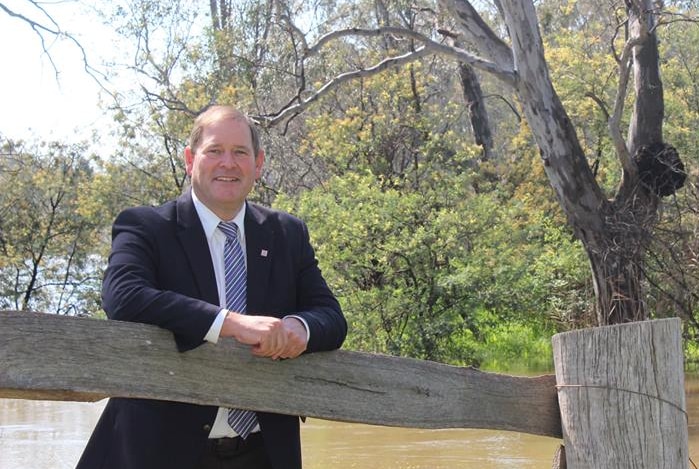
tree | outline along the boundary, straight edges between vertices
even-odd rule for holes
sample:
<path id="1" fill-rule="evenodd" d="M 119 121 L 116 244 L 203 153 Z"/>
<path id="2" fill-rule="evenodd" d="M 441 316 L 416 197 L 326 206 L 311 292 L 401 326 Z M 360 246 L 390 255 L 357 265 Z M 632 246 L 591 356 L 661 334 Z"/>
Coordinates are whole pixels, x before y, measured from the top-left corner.
<path id="1" fill-rule="evenodd" d="M 501 35 L 490 27 L 469 1 L 462 0 L 441 0 L 439 4 L 444 15 L 456 25 L 458 39 L 470 45 L 474 53 L 405 28 L 387 27 L 370 30 L 354 28 L 333 31 L 305 50 L 303 60 L 308 60 L 333 41 L 348 38 L 389 35 L 406 37 L 421 45 L 401 55 L 387 57 L 374 66 L 338 75 L 311 94 L 306 87 L 300 88 L 295 100 L 267 121 L 271 124 L 279 123 L 300 112 L 332 89 L 353 78 L 372 76 L 390 67 L 400 66 L 434 54 L 448 55 L 496 77 L 515 93 L 538 146 L 548 179 L 575 234 L 582 243 L 590 261 L 597 302 L 597 318 L 600 325 L 648 318 L 642 287 L 644 253 L 651 238 L 661 197 L 673 194 L 683 183 L 685 174 L 677 152 L 663 141 L 662 124 L 664 98 L 660 79 L 657 34 L 663 12 L 649 0 L 628 0 L 622 4 L 615 3 L 617 10 L 626 13 L 627 36 L 622 42 L 618 62 L 617 92 L 613 104 L 603 107 L 609 110 L 609 131 L 623 172 L 620 185 L 611 197 L 606 195 L 596 180 L 571 121 L 551 81 L 535 7 L 532 1 L 502 0 L 496 3 L 504 25 Z M 621 126 L 623 118 L 629 118 L 627 137 L 623 137 Z M 628 95 L 630 75 L 634 80 L 634 98 Z M 633 103 L 630 117 L 625 112 L 625 104 L 630 98 Z"/>
<path id="2" fill-rule="evenodd" d="M 84 146 L 53 143 L 32 146 L 24 143 L 6 140 L 2 144 L 2 162 L 0 166 L 0 181 L 4 189 L 0 196 L 0 307 L 21 310 L 39 310 L 63 314 L 89 314 L 98 308 L 96 293 L 99 289 L 101 258 L 94 255 L 94 248 L 101 240 L 97 222 L 81 214 L 80 193 L 91 181 L 92 171 Z"/>

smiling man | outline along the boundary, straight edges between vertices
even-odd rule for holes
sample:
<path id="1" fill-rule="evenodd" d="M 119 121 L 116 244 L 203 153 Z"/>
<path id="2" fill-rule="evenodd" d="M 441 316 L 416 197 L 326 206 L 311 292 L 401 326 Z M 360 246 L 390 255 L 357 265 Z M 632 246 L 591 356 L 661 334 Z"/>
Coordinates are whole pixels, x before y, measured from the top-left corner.
<path id="1" fill-rule="evenodd" d="M 248 202 L 246 198 L 261 174 L 264 158 L 256 128 L 247 116 L 231 106 L 213 106 L 197 117 L 184 155 L 187 174 L 191 179 L 191 189 L 177 199 L 158 207 L 129 208 L 118 215 L 112 230 L 112 249 L 102 287 L 103 306 L 109 318 L 153 324 L 171 330 L 181 353 L 225 336 L 249 346 L 252 354 L 271 359 L 294 358 L 302 353 L 340 348 L 348 329 L 339 305 L 322 276 L 304 223 L 295 217 Z M 301 469 L 299 419 L 295 416 L 160 401 L 114 398 L 109 401 L 78 464 L 78 469 L 206 469 L 210 468 L 247 469 Z"/>

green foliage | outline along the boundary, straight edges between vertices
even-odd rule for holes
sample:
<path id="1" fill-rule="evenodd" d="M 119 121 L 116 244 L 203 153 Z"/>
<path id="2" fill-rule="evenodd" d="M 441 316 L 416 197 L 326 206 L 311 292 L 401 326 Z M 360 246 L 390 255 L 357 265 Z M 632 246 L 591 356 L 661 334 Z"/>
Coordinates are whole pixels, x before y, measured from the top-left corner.
<path id="1" fill-rule="evenodd" d="M 481 369 L 495 371 L 505 371 L 511 373 L 551 372 L 553 368 L 553 357 L 550 336 L 553 331 L 544 331 L 538 330 L 530 324 L 515 322 L 497 322 L 494 326 L 483 331 L 484 339 L 479 345 L 477 353 Z"/>
<path id="2" fill-rule="evenodd" d="M 348 173 L 344 178 L 337 177 L 328 182 L 325 190 L 320 189 L 303 193 L 294 209 L 311 225 L 318 251 L 325 272 L 343 303 L 354 331 L 349 343 L 361 349 L 440 359 L 440 344 L 449 342 L 451 333 L 462 324 L 461 316 L 455 308 L 456 291 L 444 283 L 445 276 L 452 271 L 451 260 L 465 249 L 459 236 L 462 220 L 454 208 L 463 200 L 458 190 L 448 194 L 427 190 L 422 193 L 411 193 L 386 186 L 384 181 L 369 174 Z M 281 207 L 290 208 L 292 201 L 282 197 L 276 202 Z M 363 317 L 369 311 L 370 318 Z"/>
<path id="3" fill-rule="evenodd" d="M 340 299 L 352 329 L 347 343 L 350 348 L 457 363 L 497 362 L 497 346 L 489 356 L 484 350 L 494 344 L 507 343 L 502 338 L 510 333 L 514 344 L 527 330 L 533 346 L 548 338 L 555 324 L 580 314 L 568 302 L 575 299 L 579 308 L 586 309 L 586 269 L 576 267 L 584 263 L 584 256 L 579 246 L 564 229 L 554 223 L 543 213 L 528 215 L 516 201 L 502 201 L 493 193 L 479 194 L 473 193 L 469 176 L 460 173 L 442 174 L 436 180 L 427 176 L 417 192 L 403 190 L 399 184 L 387 184 L 383 177 L 348 172 L 327 182 L 323 187 L 303 193 L 296 201 L 283 196 L 277 199 L 277 206 L 295 212 L 308 222 L 324 273 Z M 523 328 L 494 332 L 498 323 L 518 323 Z M 525 224 L 527 229 L 512 230 L 517 223 Z"/>
<path id="4" fill-rule="evenodd" d="M 699 56 L 695 47 L 687 47 L 699 43 L 699 27 L 696 23 L 682 22 L 661 30 L 662 36 L 660 44 L 662 63 L 663 82 L 665 89 L 665 116 L 667 124 L 665 128 L 665 139 L 677 148 L 690 167 L 697 163 L 697 148 L 699 148 L 699 133 L 697 129 L 699 122 Z M 694 15 L 699 14 L 699 8 L 695 8 Z"/>
<path id="5" fill-rule="evenodd" d="M 684 347 L 685 367 L 686 370 L 695 372 L 699 370 L 699 341 L 696 340 L 696 338 L 692 338 L 692 340 L 684 340 L 683 343 Z"/>
<path id="6" fill-rule="evenodd" d="M 659 40 L 660 70 L 663 83 L 664 111 L 663 140 L 677 149 L 688 173 L 685 187 L 673 196 L 661 200 L 657 223 L 643 259 L 644 282 L 647 286 L 646 304 L 653 317 L 680 316 L 688 320 L 688 340 L 695 340 L 699 299 L 696 293 L 699 282 L 699 272 L 696 268 L 697 236 L 698 228 L 696 207 L 698 203 L 696 166 L 698 162 L 699 134 L 696 130 L 699 123 L 698 60 L 699 28 L 694 20 L 663 23 L 662 19 L 657 31 Z M 599 3 L 587 0 L 572 1 L 546 0 L 538 8 L 547 45 L 547 58 L 557 90 L 575 124 L 586 153 L 595 170 L 598 182 L 608 194 L 613 194 L 620 181 L 621 171 L 606 128 L 607 114 L 612 112 L 619 79 L 616 63 L 610 49 L 620 53 L 625 38 L 618 33 L 619 24 L 614 16 L 599 16 Z M 673 1 L 665 3 L 666 10 L 684 18 L 696 18 L 699 12 L 694 3 Z M 628 93 L 621 127 L 628 125 L 633 93 Z M 625 14 L 621 9 L 616 12 L 617 18 Z M 579 321 L 566 321 L 571 325 L 580 325 Z"/>
<path id="7" fill-rule="evenodd" d="M 446 98 L 436 70 L 417 65 L 364 80 L 360 88 L 348 87 L 326 99 L 333 103 L 348 103 L 306 120 L 307 131 L 301 148 L 336 175 L 311 191 L 277 197 L 276 204 L 301 216 L 309 223 L 325 274 L 341 300 L 352 329 L 346 345 L 351 348 L 465 364 L 496 366 L 511 362 L 514 343 L 533 351 L 522 360 L 534 362 L 534 352 L 548 353 L 543 347 L 553 330 L 585 322 L 590 312 L 589 272 L 583 251 L 567 229 L 524 125 L 520 135 L 508 143 L 508 152 L 516 157 L 478 164 L 479 150 L 472 145 L 460 101 Z"/>
<path id="8" fill-rule="evenodd" d="M 32 309 L 67 314 L 87 314 L 96 307 L 100 258 L 96 257 L 95 244 L 99 242 L 99 223 L 94 219 L 81 213 L 80 194 L 91 182 L 93 175 L 90 157 L 84 154 L 86 148 L 81 145 L 65 145 L 53 142 L 34 146 L 6 140 L 2 143 L 3 159 L 0 165 L 0 184 L 3 188 L 0 195 L 0 307 L 21 310 Z"/>
<path id="9" fill-rule="evenodd" d="M 305 141 L 305 149 L 326 164 L 333 174 L 341 174 L 346 171 L 367 170 L 390 179 L 394 176 L 402 177 L 410 172 L 416 174 L 416 165 L 421 165 L 429 154 L 423 146 L 429 141 L 435 146 L 442 139 L 447 138 L 446 131 L 438 132 L 439 123 L 431 119 L 438 105 L 425 100 L 422 96 L 434 78 L 421 72 L 420 64 L 415 64 L 408 69 L 388 73 L 380 77 L 364 80 L 360 93 L 351 96 L 351 102 L 341 115 L 330 119 L 327 115 L 319 115 L 307 121 L 308 131 Z M 455 107 L 445 108 L 440 107 L 439 112 L 456 115 L 458 111 Z M 337 97 L 344 101 L 346 97 Z"/>

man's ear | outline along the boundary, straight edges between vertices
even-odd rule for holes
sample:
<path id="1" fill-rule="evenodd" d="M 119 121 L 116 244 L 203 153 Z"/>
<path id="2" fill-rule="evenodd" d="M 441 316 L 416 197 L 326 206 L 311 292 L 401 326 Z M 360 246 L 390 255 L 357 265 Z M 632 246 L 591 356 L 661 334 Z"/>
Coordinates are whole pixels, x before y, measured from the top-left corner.
<path id="1" fill-rule="evenodd" d="M 190 147 L 186 146 L 184 150 L 184 157 L 186 172 L 187 175 L 191 176 L 195 156 Z"/>
<path id="2" fill-rule="evenodd" d="M 263 166 L 264 164 L 265 154 L 264 150 L 260 149 L 257 154 L 255 160 L 255 180 L 259 180 L 261 177 Z"/>

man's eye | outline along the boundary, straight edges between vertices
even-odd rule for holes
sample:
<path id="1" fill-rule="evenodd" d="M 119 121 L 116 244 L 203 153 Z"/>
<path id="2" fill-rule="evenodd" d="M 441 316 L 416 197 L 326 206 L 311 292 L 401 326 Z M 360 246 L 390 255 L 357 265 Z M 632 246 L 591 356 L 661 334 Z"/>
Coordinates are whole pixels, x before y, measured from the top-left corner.
<path id="1" fill-rule="evenodd" d="M 218 156 L 223 153 L 221 149 L 208 149 L 207 152 L 207 154 L 214 156 Z"/>

